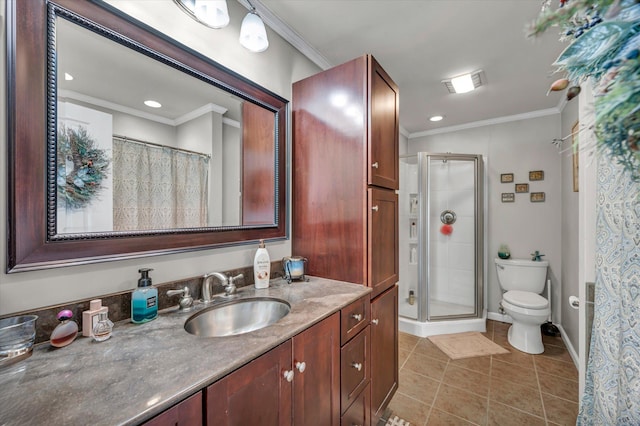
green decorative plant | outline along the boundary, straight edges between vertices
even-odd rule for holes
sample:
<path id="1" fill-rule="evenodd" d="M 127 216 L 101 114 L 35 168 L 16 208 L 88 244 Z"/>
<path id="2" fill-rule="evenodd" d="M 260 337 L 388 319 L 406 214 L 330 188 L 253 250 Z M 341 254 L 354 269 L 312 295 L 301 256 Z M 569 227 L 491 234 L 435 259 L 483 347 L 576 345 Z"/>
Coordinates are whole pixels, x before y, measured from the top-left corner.
<path id="1" fill-rule="evenodd" d="M 546 0 L 539 16 L 529 29 L 529 35 L 536 36 L 553 26 L 561 27 L 561 39 L 570 43 L 554 63 L 559 71 L 566 73 L 566 78 L 553 83 L 549 91 L 559 91 L 568 88 L 566 99 L 570 100 L 579 93 L 581 85 L 590 78 L 593 83 L 595 103 L 595 119 L 594 130 L 600 147 L 629 172 L 633 180 L 640 182 L 640 0 L 559 0 L 559 8 L 553 9 L 550 4 L 552 0 Z"/>

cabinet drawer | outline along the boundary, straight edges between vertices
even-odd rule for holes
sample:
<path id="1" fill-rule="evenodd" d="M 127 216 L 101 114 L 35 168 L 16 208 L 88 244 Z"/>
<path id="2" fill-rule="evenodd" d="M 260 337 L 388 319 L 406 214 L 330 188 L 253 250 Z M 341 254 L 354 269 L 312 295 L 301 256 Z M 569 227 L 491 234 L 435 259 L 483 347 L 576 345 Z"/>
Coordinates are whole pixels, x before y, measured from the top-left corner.
<path id="1" fill-rule="evenodd" d="M 370 379 L 370 326 L 368 326 L 345 345 L 341 349 L 341 408 L 343 413 L 353 402 L 368 384 Z"/>
<path id="2" fill-rule="evenodd" d="M 368 295 L 354 302 L 341 310 L 341 345 L 343 345 L 355 336 L 369 324 L 370 318 L 370 299 Z"/>
<path id="3" fill-rule="evenodd" d="M 346 410 L 341 419 L 341 426 L 371 426 L 370 415 L 370 387 L 368 384 L 362 393 L 358 396 L 357 396 L 351 406 Z"/>

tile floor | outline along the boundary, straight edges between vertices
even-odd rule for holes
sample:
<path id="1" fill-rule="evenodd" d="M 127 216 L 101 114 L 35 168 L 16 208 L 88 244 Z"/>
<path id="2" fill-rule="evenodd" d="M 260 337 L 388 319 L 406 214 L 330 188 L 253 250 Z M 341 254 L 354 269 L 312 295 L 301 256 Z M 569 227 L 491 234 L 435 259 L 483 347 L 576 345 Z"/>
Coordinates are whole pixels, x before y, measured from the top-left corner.
<path id="1" fill-rule="evenodd" d="M 508 344 L 507 333 L 510 324 L 488 320 L 485 336 L 509 350 L 508 354 L 452 360 L 427 339 L 400 333 L 399 346 L 400 369 L 399 378 L 399 388 L 389 406 L 393 413 L 417 426 L 432 425 L 533 425 L 575 425 L 578 408 L 578 373 L 561 338 L 544 336 L 545 352 L 539 355 L 526 354 L 515 349 Z"/>

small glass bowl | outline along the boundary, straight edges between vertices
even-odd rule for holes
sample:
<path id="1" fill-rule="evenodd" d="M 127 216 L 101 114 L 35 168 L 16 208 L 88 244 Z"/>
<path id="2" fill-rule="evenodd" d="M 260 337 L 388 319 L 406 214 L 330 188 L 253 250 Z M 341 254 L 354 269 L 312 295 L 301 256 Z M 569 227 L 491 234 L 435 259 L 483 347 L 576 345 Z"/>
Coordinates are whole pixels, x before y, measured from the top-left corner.
<path id="1" fill-rule="evenodd" d="M 20 359 L 30 356 L 35 339 L 36 334 L 35 329 L 35 323 L 39 316 L 33 315 L 23 315 L 4 319 L 0 319 L 0 365 L 16 360 L 15 358 L 20 357 Z"/>

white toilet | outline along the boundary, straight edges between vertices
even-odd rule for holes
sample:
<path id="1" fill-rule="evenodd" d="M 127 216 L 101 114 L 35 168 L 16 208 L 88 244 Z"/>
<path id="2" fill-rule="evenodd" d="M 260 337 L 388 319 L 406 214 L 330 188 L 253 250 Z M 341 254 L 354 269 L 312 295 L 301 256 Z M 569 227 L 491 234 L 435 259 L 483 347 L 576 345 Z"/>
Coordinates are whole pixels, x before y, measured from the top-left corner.
<path id="1" fill-rule="evenodd" d="M 535 261 L 520 259 L 504 259 L 496 258 L 495 261 L 499 285 L 504 292 L 501 304 L 504 310 L 514 321 L 508 331 L 508 340 L 511 345 L 520 351 L 532 354 L 539 354 L 544 352 L 540 326 L 546 321 L 550 314 L 550 308 L 548 300 L 539 295 L 544 290 L 547 273 L 548 261 Z"/>

